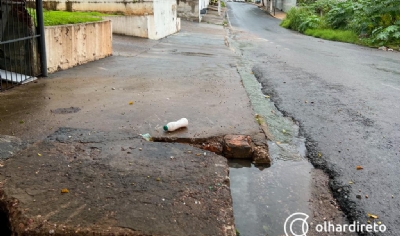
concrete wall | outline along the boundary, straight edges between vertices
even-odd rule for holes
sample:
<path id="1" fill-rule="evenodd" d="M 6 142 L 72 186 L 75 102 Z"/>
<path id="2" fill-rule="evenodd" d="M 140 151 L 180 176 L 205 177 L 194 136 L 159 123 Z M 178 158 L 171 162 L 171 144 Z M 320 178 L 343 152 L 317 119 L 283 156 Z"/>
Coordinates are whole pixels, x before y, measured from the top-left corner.
<path id="1" fill-rule="evenodd" d="M 200 9 L 207 8 L 209 6 L 210 0 L 199 0 L 199 7 Z"/>
<path id="2" fill-rule="evenodd" d="M 163 38 L 180 30 L 180 20 L 177 16 L 177 0 L 154 0 L 154 29 L 156 30 L 149 31 L 149 39 L 158 39 Z M 150 26 L 149 29 L 153 29 Z"/>
<path id="3" fill-rule="evenodd" d="M 98 0 L 94 1 L 88 0 L 74 0 L 76 1 L 62 0 L 54 1 L 48 0 L 44 0 L 43 4 L 46 9 L 76 11 L 96 11 L 108 13 L 122 12 L 125 16 L 115 16 L 105 17 L 102 19 L 112 20 L 113 24 L 113 33 L 122 34 L 132 36 L 143 37 L 153 39 L 159 39 L 167 36 L 180 30 L 180 19 L 177 18 L 177 7 L 176 0 L 122 0 Z"/>
<path id="4" fill-rule="evenodd" d="M 154 39 L 156 40 L 162 38 L 179 31 L 181 27 L 180 24 L 180 18 L 177 18 L 177 7 L 176 0 L 154 0 L 153 5 L 154 15 L 150 15 L 146 14 L 142 16 L 111 16 L 103 17 L 103 19 L 110 20 L 112 21 L 112 32 L 118 34 Z"/>
<path id="5" fill-rule="evenodd" d="M 275 5 L 277 9 L 282 10 L 283 10 L 283 4 L 284 0 L 276 0 L 276 5 Z"/>
<path id="6" fill-rule="evenodd" d="M 199 0 L 177 0 L 178 7 L 177 12 L 179 18 L 187 20 L 192 21 L 200 21 L 200 17 Z"/>
<path id="7" fill-rule="evenodd" d="M 261 0 L 263 1 L 266 8 L 268 10 L 271 12 L 273 12 L 273 7 L 275 4 L 276 3 L 276 8 L 285 12 L 288 12 L 292 7 L 296 7 L 297 1 L 298 0 L 275 0 L 277 1 L 273 0 L 270 1 L 266 0 Z"/>
<path id="8" fill-rule="evenodd" d="M 88 23 L 69 25 L 55 26 L 45 27 L 45 33 L 47 57 L 48 71 L 50 73 L 60 70 L 64 70 L 65 69 L 109 56 L 112 54 L 112 36 L 111 21 L 103 21 L 101 22 Z"/>
<path id="9" fill-rule="evenodd" d="M 104 20 L 111 20 L 112 22 L 112 33 L 139 37 L 148 38 L 149 36 L 149 31 L 148 26 L 149 18 L 153 18 L 155 16 L 151 15 L 144 16 L 146 15 L 142 16 L 111 16 L 103 17 Z"/>
<path id="10" fill-rule="evenodd" d="M 296 7 L 297 1 L 298 0 L 284 0 L 283 3 L 283 10 L 284 12 L 288 12 L 292 7 Z"/>
<path id="11" fill-rule="evenodd" d="M 153 14 L 153 0 L 134 0 L 128 1 L 122 0 L 98 0 L 94 1 L 86 0 L 76 0 L 72 1 L 66 0 L 55 0 L 57 1 L 49 0 L 43 0 L 43 5 L 45 9 L 52 10 L 80 11 L 95 11 L 107 13 L 122 13 L 125 15 L 136 15 Z"/>
<path id="12" fill-rule="evenodd" d="M 200 10 L 201 10 L 208 7 L 210 2 L 210 0 L 177 0 L 178 6 L 178 16 L 183 19 L 192 21 L 196 21 L 201 22 L 201 17 Z"/>

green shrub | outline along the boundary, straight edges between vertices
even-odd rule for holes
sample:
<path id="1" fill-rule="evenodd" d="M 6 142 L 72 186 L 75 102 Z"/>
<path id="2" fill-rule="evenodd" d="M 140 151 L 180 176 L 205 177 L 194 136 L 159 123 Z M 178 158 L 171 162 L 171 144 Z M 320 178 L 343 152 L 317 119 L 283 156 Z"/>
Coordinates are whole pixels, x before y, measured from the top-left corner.
<path id="1" fill-rule="evenodd" d="M 400 45 L 400 0 L 301 0 L 299 2 L 301 6 L 297 8 L 293 8 L 287 13 L 287 17 L 281 22 L 281 26 L 301 32 L 310 35 L 326 39 L 347 42 L 361 43 L 368 46 L 391 45 Z M 359 36 L 362 40 L 358 40 Z"/>
<path id="2" fill-rule="evenodd" d="M 314 29 L 319 27 L 322 25 L 323 21 L 308 8 L 300 7 L 298 8 L 293 8 L 288 11 L 286 18 L 279 24 L 283 27 L 295 30 L 301 32 L 303 32 L 308 29 Z"/>
<path id="3" fill-rule="evenodd" d="M 314 15 L 311 15 L 304 18 L 302 23 L 299 25 L 298 30 L 300 32 L 304 32 L 308 29 L 315 29 L 319 27 L 321 22 L 321 20 L 318 16 Z"/>
<path id="4" fill-rule="evenodd" d="M 372 31 L 371 39 L 373 43 L 378 43 L 376 44 L 382 45 L 386 43 L 400 43 L 400 23 L 397 25 L 391 25 L 387 27 L 383 27 L 381 26 Z"/>
<path id="5" fill-rule="evenodd" d="M 343 2 L 339 2 L 332 7 L 326 15 L 326 20 L 329 25 L 334 29 L 343 29 L 347 28 L 348 24 L 352 20 L 354 15 L 354 11 L 356 8 L 352 1 L 345 1 Z"/>
<path id="6" fill-rule="evenodd" d="M 317 1 L 312 4 L 311 4 L 308 6 L 307 7 L 315 13 L 322 17 L 323 16 L 333 8 L 338 2 L 338 0 L 317 0 Z"/>

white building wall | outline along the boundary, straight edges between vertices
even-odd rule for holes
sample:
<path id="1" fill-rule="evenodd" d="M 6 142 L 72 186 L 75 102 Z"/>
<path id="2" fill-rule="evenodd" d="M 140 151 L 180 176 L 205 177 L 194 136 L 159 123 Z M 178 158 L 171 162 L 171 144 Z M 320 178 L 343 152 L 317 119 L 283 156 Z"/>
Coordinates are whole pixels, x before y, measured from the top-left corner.
<path id="1" fill-rule="evenodd" d="M 284 0 L 283 5 L 283 10 L 284 12 L 288 12 L 292 7 L 296 7 L 297 1 L 298 0 Z"/>
<path id="2" fill-rule="evenodd" d="M 200 12 L 199 6 L 200 0 L 178 0 L 178 17 L 181 17 L 179 18 L 191 21 L 198 21 L 200 20 L 199 16 Z"/>
<path id="3" fill-rule="evenodd" d="M 177 0 L 146 0 L 136 1 L 106 0 L 98 0 L 94 1 L 90 0 L 76 0 L 72 1 L 66 0 L 58 0 L 58 2 L 44 0 L 43 4 L 46 9 L 57 10 L 80 11 L 95 11 L 107 13 L 121 12 L 125 16 L 111 16 L 103 17 L 103 19 L 111 20 L 113 25 L 112 29 L 114 33 L 147 38 L 154 39 L 160 39 L 176 32 L 180 30 L 180 20 L 177 16 Z"/>
<path id="4" fill-rule="evenodd" d="M 112 32 L 116 34 L 119 34 L 139 37 L 148 38 L 149 36 L 149 31 L 148 26 L 149 18 L 154 18 L 154 16 L 152 15 L 145 15 L 141 16 L 107 16 L 102 18 L 105 20 L 111 20 L 112 24 Z"/>
<path id="5" fill-rule="evenodd" d="M 207 8 L 209 6 L 210 0 L 199 0 L 199 8 L 200 10 L 204 8 Z"/>
<path id="6" fill-rule="evenodd" d="M 154 0 L 154 31 L 149 31 L 149 38 L 154 39 L 158 39 L 163 38 L 171 34 L 178 32 L 180 29 L 180 19 L 177 18 L 177 0 Z"/>

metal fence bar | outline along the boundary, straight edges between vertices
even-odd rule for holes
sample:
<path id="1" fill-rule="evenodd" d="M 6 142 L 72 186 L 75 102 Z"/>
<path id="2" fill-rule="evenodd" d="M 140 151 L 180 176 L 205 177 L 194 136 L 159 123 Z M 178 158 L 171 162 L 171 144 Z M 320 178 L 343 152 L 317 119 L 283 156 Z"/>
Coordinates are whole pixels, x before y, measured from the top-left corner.
<path id="1" fill-rule="evenodd" d="M 45 43 L 44 23 L 43 14 L 43 5 L 42 0 L 37 0 L 36 3 L 36 12 L 37 22 L 38 32 L 40 36 L 39 43 L 40 56 L 41 72 L 42 76 L 46 77 L 48 76 L 47 69 L 47 59 Z"/>
<path id="2" fill-rule="evenodd" d="M 33 77 L 38 75 L 47 76 L 46 50 L 45 45 L 44 25 L 43 14 L 43 7 L 42 0 L 0 0 L 0 87 L 0 91 L 10 88 L 29 80 Z"/>

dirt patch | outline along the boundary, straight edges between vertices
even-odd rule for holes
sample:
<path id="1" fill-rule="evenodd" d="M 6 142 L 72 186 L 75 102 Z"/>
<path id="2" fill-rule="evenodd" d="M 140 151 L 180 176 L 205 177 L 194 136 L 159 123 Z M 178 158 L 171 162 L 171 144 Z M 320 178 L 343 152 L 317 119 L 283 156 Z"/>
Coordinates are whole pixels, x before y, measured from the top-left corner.
<path id="1" fill-rule="evenodd" d="M 158 137 L 151 137 L 154 142 L 181 143 L 189 144 L 195 147 L 215 153 L 223 156 L 227 158 L 241 158 L 248 159 L 252 160 L 255 164 L 266 164 L 270 165 L 271 161 L 268 150 L 267 138 L 264 133 L 260 133 L 252 136 L 244 135 L 229 135 L 205 138 L 187 138 L 165 137 L 164 136 Z"/>

